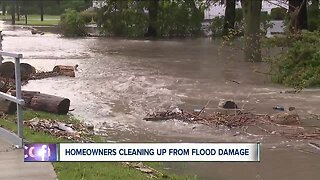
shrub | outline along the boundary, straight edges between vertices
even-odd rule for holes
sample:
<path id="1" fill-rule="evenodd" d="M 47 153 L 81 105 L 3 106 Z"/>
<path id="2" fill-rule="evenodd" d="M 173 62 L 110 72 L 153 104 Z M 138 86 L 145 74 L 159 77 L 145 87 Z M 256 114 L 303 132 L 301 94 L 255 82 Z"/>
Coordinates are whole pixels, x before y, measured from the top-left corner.
<path id="1" fill-rule="evenodd" d="M 94 22 L 97 22 L 97 13 L 95 12 L 90 12 L 84 11 L 80 13 L 81 17 L 83 18 L 86 24 L 91 23 L 93 19 Z"/>
<path id="2" fill-rule="evenodd" d="M 320 11 L 318 6 L 312 5 L 310 7 L 309 5 L 308 12 L 308 28 L 311 32 L 312 31 L 320 30 Z"/>
<path id="3" fill-rule="evenodd" d="M 238 36 L 242 36 L 243 34 L 243 30 L 244 26 L 243 21 L 243 13 L 241 8 L 237 8 L 235 12 L 235 19 L 234 30 L 232 30 L 229 34 L 227 38 L 233 39 L 233 37 Z M 211 21 L 210 28 L 213 37 L 219 37 L 223 35 L 224 20 L 224 16 L 215 16 Z"/>
<path id="4" fill-rule="evenodd" d="M 86 35 L 85 28 L 85 21 L 83 17 L 77 11 L 69 9 L 67 9 L 64 14 L 61 15 L 61 20 L 59 25 L 63 35 L 67 37 L 75 37 L 84 36 Z"/>
<path id="5" fill-rule="evenodd" d="M 302 88 L 314 86 L 319 86 L 320 84 L 320 32 L 302 32 L 302 35 L 296 36 L 292 44 L 288 47 L 288 51 L 278 56 L 272 60 L 273 78 L 276 82 L 282 83 L 286 85 L 292 86 L 296 88 Z"/>
<path id="6" fill-rule="evenodd" d="M 165 1 L 160 4 L 158 22 L 160 35 L 163 37 L 177 37 L 196 36 L 200 35 L 202 31 L 201 30 L 202 24 L 201 24 L 204 18 L 203 8 L 195 9 L 188 7 L 189 4 L 184 1 Z"/>
<path id="7" fill-rule="evenodd" d="M 279 8 L 275 8 L 271 9 L 271 10 L 270 17 L 271 15 L 271 20 L 284 20 L 287 14 L 287 10 L 285 8 L 277 7 Z"/>
<path id="8" fill-rule="evenodd" d="M 104 33 L 111 36 L 139 37 L 143 37 L 149 25 L 149 17 L 148 13 L 149 1 L 120 1 L 108 0 L 106 5 L 98 11 L 97 25 L 102 27 Z M 202 23 L 204 16 L 204 9 L 202 6 L 198 7 L 192 7 L 189 0 L 181 0 L 177 1 L 160 1 L 159 3 L 156 26 L 158 37 L 181 37 L 201 35 L 202 31 L 201 32 Z"/>
<path id="9" fill-rule="evenodd" d="M 223 35 L 224 20 L 224 16 L 217 16 L 213 18 L 210 25 L 210 29 L 212 33 L 213 38 L 214 37 L 218 37 Z"/>

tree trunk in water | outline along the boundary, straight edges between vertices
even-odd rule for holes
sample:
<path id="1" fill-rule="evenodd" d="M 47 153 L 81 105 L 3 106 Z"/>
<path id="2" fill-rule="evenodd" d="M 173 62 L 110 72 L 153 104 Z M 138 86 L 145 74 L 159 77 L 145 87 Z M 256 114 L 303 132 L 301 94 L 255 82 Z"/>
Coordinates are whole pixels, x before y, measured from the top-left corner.
<path id="1" fill-rule="evenodd" d="M 11 13 L 12 21 L 12 25 L 15 25 L 15 15 L 16 11 L 15 13 L 16 7 L 15 6 L 16 4 L 14 0 L 12 3 L 11 1 Z"/>
<path id="2" fill-rule="evenodd" d="M 148 9 L 149 13 L 149 24 L 147 32 L 145 35 L 145 37 L 157 37 L 158 34 L 157 29 L 158 10 L 159 6 L 159 0 L 151 0 L 150 2 L 149 0 L 149 5 Z"/>
<path id="3" fill-rule="evenodd" d="M 235 12 L 236 4 L 236 0 L 226 0 L 226 4 L 225 15 L 224 23 L 223 34 L 226 35 L 230 32 L 229 31 L 234 29 L 235 19 Z"/>
<path id="4" fill-rule="evenodd" d="M 25 19 L 25 23 L 27 26 L 28 22 L 28 2 L 24 1 L 22 4 L 22 12 L 24 15 Z"/>
<path id="5" fill-rule="evenodd" d="M 262 0 L 241 0 L 244 18 L 245 27 L 244 30 L 245 47 L 244 48 L 245 58 L 250 61 L 254 61 L 256 62 L 261 61 L 261 39 L 260 34 L 261 36 L 260 24 L 260 20 L 262 4 Z"/>
<path id="6" fill-rule="evenodd" d="M 41 21 L 44 21 L 44 8 L 43 3 L 44 2 L 40 1 L 40 9 Z"/>
<path id="7" fill-rule="evenodd" d="M 25 13 L 25 23 L 27 26 L 28 22 L 28 16 L 26 11 Z"/>
<path id="8" fill-rule="evenodd" d="M 291 19 L 291 28 L 290 28 L 292 32 L 296 32 L 303 29 L 308 29 L 307 9 L 307 0 L 289 0 L 289 12 Z"/>

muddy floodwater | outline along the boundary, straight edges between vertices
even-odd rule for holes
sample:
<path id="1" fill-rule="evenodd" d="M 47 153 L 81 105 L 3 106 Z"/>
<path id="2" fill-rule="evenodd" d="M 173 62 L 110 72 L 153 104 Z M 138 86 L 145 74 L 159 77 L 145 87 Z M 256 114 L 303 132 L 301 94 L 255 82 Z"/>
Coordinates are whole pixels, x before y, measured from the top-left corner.
<path id="1" fill-rule="evenodd" d="M 4 36 L 3 51 L 22 53 L 24 57 L 23 61 L 31 64 L 39 70 L 51 70 L 56 65 L 80 65 L 75 78 L 63 77 L 57 77 L 40 80 L 31 81 L 22 89 L 27 90 L 33 90 L 66 97 L 71 100 L 71 109 L 75 108 L 72 114 L 81 119 L 95 124 L 96 131 L 105 136 L 107 142 L 237 142 L 261 142 L 261 163 L 167 163 L 168 170 L 181 174 L 196 175 L 201 179 L 318 179 L 320 174 L 320 151 L 308 144 L 309 142 L 319 143 L 319 140 L 295 140 L 283 138 L 268 138 L 257 136 L 250 136 L 242 134 L 236 135 L 234 131 L 226 128 L 214 128 L 203 125 L 189 124 L 178 121 L 170 121 L 148 122 L 142 120 L 147 113 L 176 106 L 189 110 L 201 108 L 211 99 L 207 112 L 215 111 L 220 99 L 231 99 L 237 102 L 243 108 L 256 113 L 267 114 L 274 113 L 273 106 L 282 105 L 286 107 L 293 106 L 302 118 L 304 126 L 320 126 L 320 121 L 315 118 L 311 118 L 310 114 L 320 114 L 320 89 L 307 89 L 298 94 L 287 94 L 279 92 L 287 89 L 278 85 L 271 84 L 269 79 L 263 74 L 255 71 L 264 72 L 267 64 L 252 64 L 243 60 L 241 50 L 234 48 L 221 48 L 218 41 L 207 39 L 179 40 L 159 40 L 155 41 L 96 38 L 74 39 L 63 38 L 56 34 L 48 33 L 44 35 L 32 35 L 30 31 L 19 26 L 14 27 L 0 23 Z"/>

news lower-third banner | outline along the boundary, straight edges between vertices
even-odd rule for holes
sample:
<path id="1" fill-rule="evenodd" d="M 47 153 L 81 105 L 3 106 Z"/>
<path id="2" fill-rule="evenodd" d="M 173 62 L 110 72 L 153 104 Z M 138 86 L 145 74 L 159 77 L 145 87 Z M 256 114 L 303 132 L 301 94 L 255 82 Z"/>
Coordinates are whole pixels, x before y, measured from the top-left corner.
<path id="1" fill-rule="evenodd" d="M 145 161 L 174 162 L 172 161 L 181 162 L 228 162 L 260 162 L 260 143 L 61 143 L 59 144 L 25 144 L 25 151 L 24 162 L 47 161 L 53 161 L 85 162 L 92 161 L 96 162 L 100 161 L 104 162 L 129 161 Z"/>

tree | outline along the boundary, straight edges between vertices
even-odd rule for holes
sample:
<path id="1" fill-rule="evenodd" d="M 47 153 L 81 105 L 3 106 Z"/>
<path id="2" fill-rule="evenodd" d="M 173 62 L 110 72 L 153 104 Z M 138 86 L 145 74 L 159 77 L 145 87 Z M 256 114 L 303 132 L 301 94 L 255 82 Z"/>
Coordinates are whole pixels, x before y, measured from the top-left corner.
<path id="1" fill-rule="evenodd" d="M 226 35 L 231 31 L 229 30 L 233 30 L 234 28 L 236 13 L 236 0 L 226 0 L 226 4 L 225 15 L 224 21 L 223 34 Z"/>
<path id="2" fill-rule="evenodd" d="M 17 21 L 20 21 L 20 5 L 19 0 L 16 0 L 16 11 L 17 17 Z"/>
<path id="3" fill-rule="evenodd" d="M 157 24 L 158 24 L 157 20 L 158 18 L 159 0 L 151 0 L 149 1 L 148 10 L 148 16 L 149 16 L 147 34 L 146 32 L 145 37 L 156 37 L 158 34 L 158 29 Z"/>
<path id="4" fill-rule="evenodd" d="M 6 13 L 6 7 L 7 5 L 5 1 L 2 1 L 1 6 L 2 4 L 2 15 L 5 15 Z"/>
<path id="5" fill-rule="evenodd" d="M 303 29 L 308 29 L 308 25 L 307 10 L 307 0 L 289 0 L 289 12 L 291 19 L 291 25 L 290 23 L 291 28 L 290 28 L 292 32 L 296 32 Z"/>
<path id="6" fill-rule="evenodd" d="M 12 23 L 12 25 L 15 25 L 15 15 L 16 11 L 15 13 L 16 9 L 16 0 L 12 1 L 11 2 L 11 9 L 10 7 L 11 11 Z"/>
<path id="7" fill-rule="evenodd" d="M 312 0 L 312 3 L 308 10 L 308 29 L 311 31 L 320 30 L 320 13 L 319 4 L 319 0 Z"/>
<path id="8" fill-rule="evenodd" d="M 43 0 L 40 0 L 39 4 L 40 10 L 41 21 L 44 21 L 44 7 Z"/>
<path id="9" fill-rule="evenodd" d="M 262 4 L 262 0 L 241 0 L 243 12 L 245 25 L 244 30 L 244 34 L 245 44 L 244 51 L 246 59 L 252 61 L 261 61 L 261 51 L 260 22 Z"/>
<path id="10" fill-rule="evenodd" d="M 23 15 L 24 13 L 25 19 L 25 23 L 27 26 L 28 22 L 28 1 L 23 1 L 19 3 L 22 3 L 22 10 L 21 8 Z"/>

